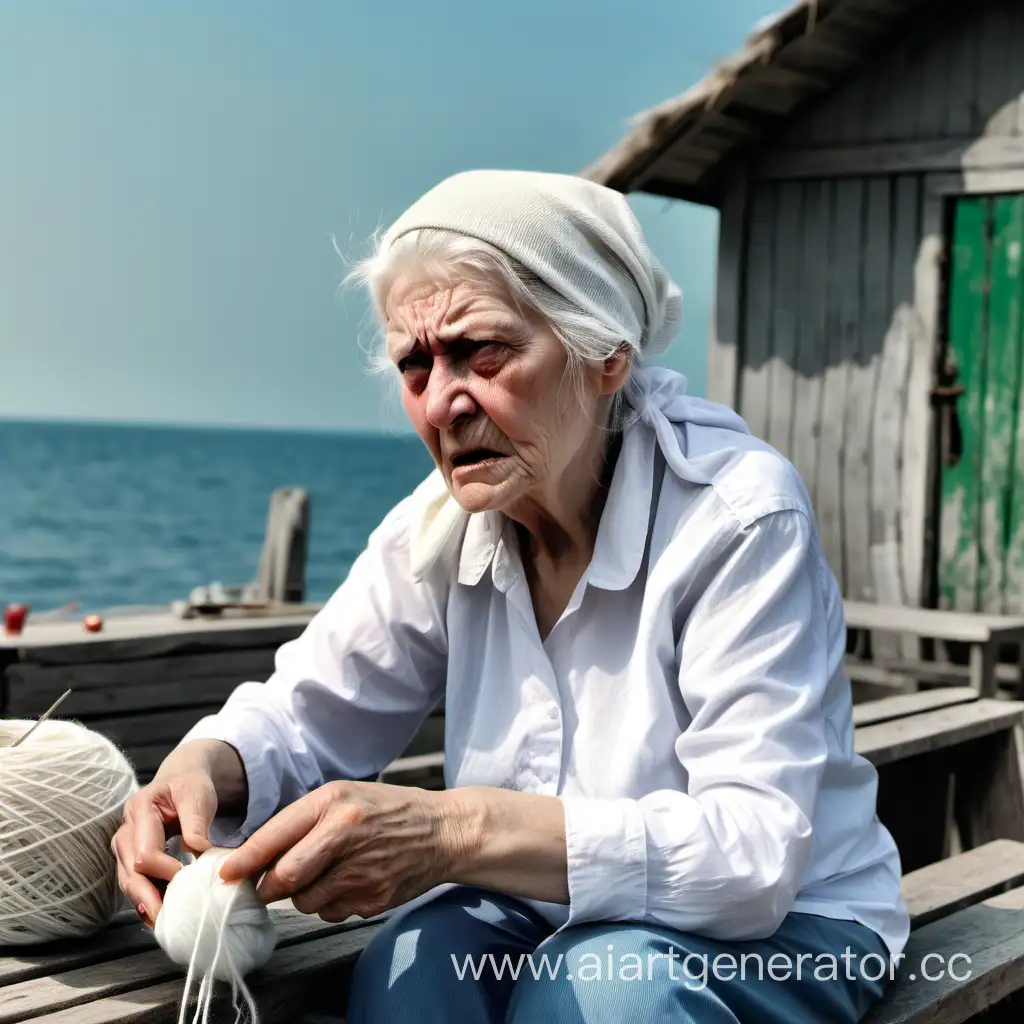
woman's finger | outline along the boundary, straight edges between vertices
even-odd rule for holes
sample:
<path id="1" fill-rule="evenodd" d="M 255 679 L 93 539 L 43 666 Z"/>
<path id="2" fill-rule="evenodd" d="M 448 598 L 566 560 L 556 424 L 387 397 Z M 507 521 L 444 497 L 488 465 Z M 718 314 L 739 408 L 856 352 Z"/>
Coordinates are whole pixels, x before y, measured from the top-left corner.
<path id="1" fill-rule="evenodd" d="M 153 877 L 169 881 L 183 865 L 165 851 L 166 836 L 163 817 L 153 803 L 145 803 L 133 814 L 134 836 L 134 860 L 131 866 L 131 870 Z"/>
<path id="2" fill-rule="evenodd" d="M 219 875 L 225 882 L 233 882 L 253 876 L 270 865 L 302 840 L 323 817 L 323 800 L 317 791 L 288 805 L 257 830 L 222 862 Z"/>
<path id="3" fill-rule="evenodd" d="M 320 820 L 300 839 L 285 850 L 269 867 L 257 888 L 257 893 L 265 904 L 290 897 L 318 886 L 322 889 L 325 883 L 330 886 L 329 879 L 342 848 L 343 837 L 336 821 L 330 823 Z"/>
<path id="4" fill-rule="evenodd" d="M 159 891 L 151 881 L 134 869 L 135 853 L 125 829 L 121 829 L 115 836 L 112 845 L 116 858 L 119 886 L 143 920 L 149 925 L 153 925 L 162 905 L 162 901 Z"/>

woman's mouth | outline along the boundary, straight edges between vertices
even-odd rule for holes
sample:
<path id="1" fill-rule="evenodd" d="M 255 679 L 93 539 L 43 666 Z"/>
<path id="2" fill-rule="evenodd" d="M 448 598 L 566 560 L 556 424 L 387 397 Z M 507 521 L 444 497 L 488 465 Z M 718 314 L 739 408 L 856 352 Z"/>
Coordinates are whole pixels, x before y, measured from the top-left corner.
<path id="1" fill-rule="evenodd" d="M 507 457 L 503 453 L 487 448 L 478 448 L 458 454 L 451 459 L 453 470 L 468 470 L 485 468 L 497 463 Z"/>

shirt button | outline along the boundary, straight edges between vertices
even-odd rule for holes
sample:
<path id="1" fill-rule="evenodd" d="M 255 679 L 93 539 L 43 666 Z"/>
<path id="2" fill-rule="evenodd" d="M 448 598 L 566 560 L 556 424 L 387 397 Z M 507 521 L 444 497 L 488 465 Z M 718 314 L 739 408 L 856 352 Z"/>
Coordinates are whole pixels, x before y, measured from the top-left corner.
<path id="1" fill-rule="evenodd" d="M 555 705 L 551 705 L 548 710 L 548 714 L 550 719 L 554 720 L 558 720 L 559 714 L 558 707 Z"/>

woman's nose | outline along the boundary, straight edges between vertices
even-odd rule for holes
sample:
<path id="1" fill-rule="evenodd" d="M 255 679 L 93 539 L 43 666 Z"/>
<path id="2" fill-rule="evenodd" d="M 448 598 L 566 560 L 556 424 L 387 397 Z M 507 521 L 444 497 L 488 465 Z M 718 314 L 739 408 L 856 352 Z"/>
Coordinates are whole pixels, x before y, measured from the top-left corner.
<path id="1" fill-rule="evenodd" d="M 460 416 L 472 414 L 476 409 L 476 403 L 465 389 L 462 381 L 448 370 L 439 366 L 436 362 L 429 379 L 426 412 L 428 420 L 435 429 L 449 428 Z"/>

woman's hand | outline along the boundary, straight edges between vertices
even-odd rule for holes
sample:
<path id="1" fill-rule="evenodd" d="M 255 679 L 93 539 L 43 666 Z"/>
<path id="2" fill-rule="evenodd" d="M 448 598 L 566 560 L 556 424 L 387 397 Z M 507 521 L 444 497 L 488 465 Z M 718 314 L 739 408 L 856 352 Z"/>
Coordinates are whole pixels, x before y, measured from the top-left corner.
<path id="1" fill-rule="evenodd" d="M 438 792 L 373 782 L 330 782 L 296 801 L 278 813 L 221 864 L 220 875 L 228 882 L 265 872 L 257 890 L 265 904 L 288 898 L 301 913 L 317 913 L 326 921 L 341 921 L 352 915 L 371 917 L 402 904 L 445 882 L 475 885 L 544 901 L 569 902 L 564 811 L 557 797 L 472 786 Z"/>
<path id="2" fill-rule="evenodd" d="M 185 850 L 198 854 L 211 847 L 208 831 L 217 812 L 239 814 L 248 804 L 248 788 L 244 765 L 239 754 L 230 744 L 219 740 L 199 739 L 178 746 L 164 759 L 153 780 L 126 802 L 122 825 L 112 838 L 111 847 L 117 859 L 119 886 L 132 901 L 141 918 L 152 928 L 162 904 L 161 891 L 153 881 L 170 881 L 183 865 L 164 851 L 168 836 L 180 835 Z"/>
<path id="3" fill-rule="evenodd" d="M 179 861 L 165 852 L 166 838 L 180 833 L 184 847 L 197 854 L 210 847 L 208 832 L 217 810 L 218 800 L 213 780 L 207 772 L 195 769 L 189 772 L 156 779 L 136 793 L 126 802 L 122 825 L 112 838 L 111 847 L 117 858 L 119 886 L 132 902 L 141 918 L 152 928 L 162 904 L 161 894 L 153 880 L 170 881 L 182 866 Z"/>
<path id="4" fill-rule="evenodd" d="M 341 921 L 352 915 L 371 917 L 413 899 L 447 879 L 462 854 L 463 838 L 455 818 L 446 812 L 444 794 L 406 786 L 348 781 L 327 783 L 281 810 L 221 864 L 221 877 L 228 882 L 254 876 L 267 869 L 257 889 L 264 904 L 288 898 L 300 912 L 318 915 L 326 921 Z"/>

